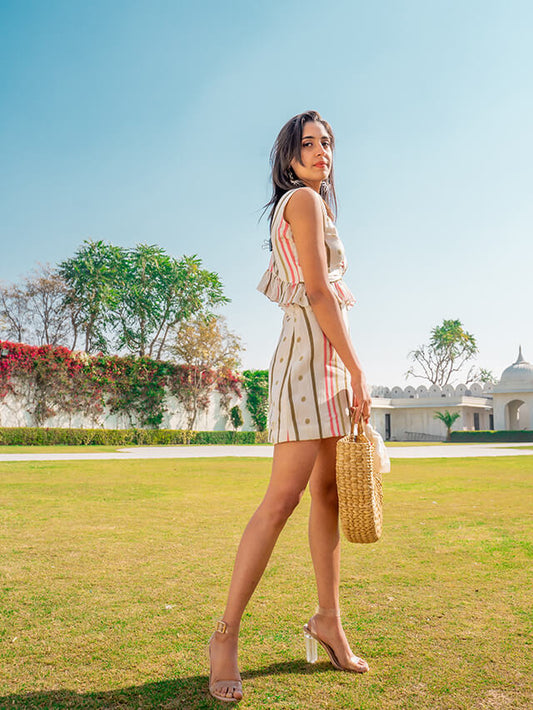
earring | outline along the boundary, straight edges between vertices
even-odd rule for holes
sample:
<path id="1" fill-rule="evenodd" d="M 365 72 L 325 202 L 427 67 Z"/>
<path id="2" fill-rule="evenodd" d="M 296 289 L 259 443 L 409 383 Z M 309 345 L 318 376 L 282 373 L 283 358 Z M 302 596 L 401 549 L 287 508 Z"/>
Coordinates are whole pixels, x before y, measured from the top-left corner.
<path id="1" fill-rule="evenodd" d="M 299 180 L 296 175 L 292 167 L 293 166 L 289 166 L 287 170 L 288 179 L 292 184 L 296 184 Z"/>

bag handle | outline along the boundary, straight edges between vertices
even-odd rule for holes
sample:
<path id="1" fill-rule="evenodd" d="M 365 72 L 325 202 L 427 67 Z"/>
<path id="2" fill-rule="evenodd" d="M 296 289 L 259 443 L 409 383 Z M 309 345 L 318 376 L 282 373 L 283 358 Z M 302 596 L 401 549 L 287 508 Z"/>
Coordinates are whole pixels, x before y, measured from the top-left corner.
<path id="1" fill-rule="evenodd" d="M 356 408 L 352 407 L 350 409 L 350 415 L 351 425 L 349 439 L 350 441 L 359 442 L 365 441 L 367 442 L 370 440 L 366 436 L 364 432 L 363 425 L 363 418 L 361 415 L 358 421 L 357 436 L 354 435 L 355 429 L 355 420 Z"/>

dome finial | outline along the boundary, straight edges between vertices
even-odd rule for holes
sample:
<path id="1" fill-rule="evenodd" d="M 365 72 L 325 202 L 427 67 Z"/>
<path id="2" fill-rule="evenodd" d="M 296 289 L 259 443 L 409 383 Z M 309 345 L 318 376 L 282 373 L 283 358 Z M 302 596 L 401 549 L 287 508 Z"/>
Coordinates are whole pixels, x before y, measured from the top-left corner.
<path id="1" fill-rule="evenodd" d="M 518 359 L 504 370 L 498 384 L 494 389 L 498 392 L 533 392 L 533 365 L 524 359 L 521 345 L 519 347 Z"/>

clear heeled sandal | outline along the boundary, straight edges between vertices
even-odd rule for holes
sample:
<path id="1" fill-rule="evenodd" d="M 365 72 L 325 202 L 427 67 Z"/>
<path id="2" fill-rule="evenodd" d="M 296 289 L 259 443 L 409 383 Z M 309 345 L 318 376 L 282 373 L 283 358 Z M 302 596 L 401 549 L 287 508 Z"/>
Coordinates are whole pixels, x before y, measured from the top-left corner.
<path id="1" fill-rule="evenodd" d="M 209 683 L 209 693 L 216 699 L 225 702 L 240 702 L 243 696 L 241 679 L 223 680 L 212 680 L 212 671 L 210 668 Z M 208 647 L 210 662 L 211 660 L 211 641 L 216 633 L 224 634 L 228 633 L 228 628 L 226 622 L 222 621 L 217 621 L 215 631 L 211 637 Z M 235 692 L 239 693 L 241 697 L 234 697 Z M 228 689 L 231 689 L 231 695 L 226 694 Z"/>
<path id="2" fill-rule="evenodd" d="M 310 628 L 309 623 L 303 626 L 307 661 L 314 664 L 318 659 L 318 644 L 320 644 L 326 652 L 332 665 L 337 669 L 343 671 L 359 673 L 366 673 L 369 669 L 367 662 L 357 656 L 353 656 L 355 667 L 349 667 L 342 666 L 332 646 L 319 637 L 317 633 Z M 340 617 L 340 612 L 336 609 L 326 609 L 318 607 L 316 613 L 317 615 L 335 617 Z"/>

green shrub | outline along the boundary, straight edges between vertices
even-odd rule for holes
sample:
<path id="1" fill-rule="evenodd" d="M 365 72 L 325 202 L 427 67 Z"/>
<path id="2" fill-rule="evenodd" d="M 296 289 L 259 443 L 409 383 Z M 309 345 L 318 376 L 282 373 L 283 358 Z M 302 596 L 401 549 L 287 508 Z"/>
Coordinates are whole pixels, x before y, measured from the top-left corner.
<path id="1" fill-rule="evenodd" d="M 269 390 L 268 375 L 268 370 L 245 370 L 243 373 L 243 382 L 247 395 L 246 406 L 256 427 L 259 432 L 265 431 L 267 427 L 268 399 Z"/>
<path id="2" fill-rule="evenodd" d="M 486 430 L 478 431 L 451 431 L 451 442 L 468 442 L 472 443 L 499 442 L 528 442 L 533 441 L 533 431 L 519 430 L 500 430 L 496 431 Z"/>
<path id="3" fill-rule="evenodd" d="M 51 445 L 68 445 L 72 446 L 89 445 L 104 445 L 115 446 L 138 445 L 170 445 L 193 444 L 199 445 L 230 444 L 255 444 L 267 442 L 266 432 L 206 431 L 136 429 L 84 429 L 62 428 L 20 427 L 0 428 L 0 445 L 40 446 Z"/>
<path id="4" fill-rule="evenodd" d="M 230 420 L 234 429 L 237 430 L 242 426 L 244 422 L 241 409 L 237 404 L 231 408 L 229 412 Z"/>

